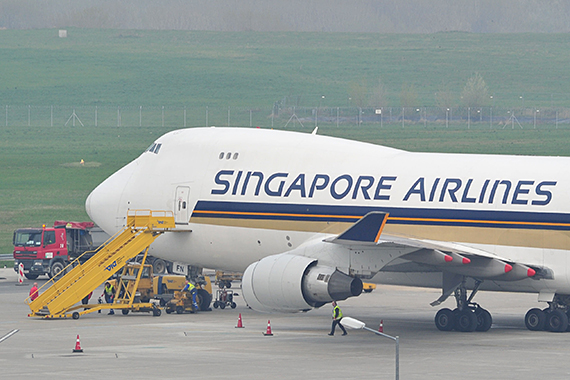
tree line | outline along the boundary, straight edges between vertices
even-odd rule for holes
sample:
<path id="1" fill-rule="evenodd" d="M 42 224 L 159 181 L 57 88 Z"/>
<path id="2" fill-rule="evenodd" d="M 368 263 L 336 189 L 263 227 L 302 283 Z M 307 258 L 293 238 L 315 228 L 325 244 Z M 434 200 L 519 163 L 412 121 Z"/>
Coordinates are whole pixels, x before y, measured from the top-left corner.
<path id="1" fill-rule="evenodd" d="M 431 33 L 447 31 L 460 31 L 476 33 L 516 33 L 520 32 L 565 33 L 570 31 L 570 2 L 563 0 L 353 0 L 189 0 L 43 0 L 0 0 L 0 28 L 16 29 L 73 27 L 88 28 L 235 31 L 356 32 L 389 33 Z"/>

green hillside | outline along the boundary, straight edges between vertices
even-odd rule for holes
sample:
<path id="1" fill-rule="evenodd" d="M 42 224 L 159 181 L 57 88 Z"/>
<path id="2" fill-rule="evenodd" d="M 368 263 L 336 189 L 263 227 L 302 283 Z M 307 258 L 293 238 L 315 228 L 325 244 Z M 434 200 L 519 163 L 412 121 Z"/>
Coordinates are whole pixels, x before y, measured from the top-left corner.
<path id="1" fill-rule="evenodd" d="M 402 106 L 403 92 L 412 94 L 413 106 L 436 106 L 435 93 L 445 91 L 451 94 L 456 105 L 461 105 L 460 94 L 468 79 L 476 72 L 481 74 L 497 107 L 527 106 L 534 107 L 569 106 L 570 79 L 566 65 L 570 57 L 570 34 L 500 34 L 441 33 L 422 35 L 336 33 L 302 33 L 149 31 L 70 29 L 67 38 L 58 38 L 58 29 L 38 30 L 0 30 L 0 104 L 13 105 L 114 106 L 269 107 L 286 97 L 297 106 L 323 106 L 331 107 L 362 106 L 369 102 L 370 94 L 381 80 L 386 94 L 383 106 Z"/>

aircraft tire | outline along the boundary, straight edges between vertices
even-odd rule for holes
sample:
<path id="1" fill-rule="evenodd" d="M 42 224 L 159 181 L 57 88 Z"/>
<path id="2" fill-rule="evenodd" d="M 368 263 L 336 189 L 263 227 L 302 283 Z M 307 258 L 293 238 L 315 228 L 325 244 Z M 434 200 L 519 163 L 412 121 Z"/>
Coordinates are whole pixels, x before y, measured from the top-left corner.
<path id="1" fill-rule="evenodd" d="M 447 308 L 439 310 L 436 314 L 435 319 L 435 324 L 437 328 L 441 331 L 450 331 L 454 329 L 455 323 L 455 317 L 453 311 Z"/>
<path id="2" fill-rule="evenodd" d="M 153 272 L 157 274 L 163 274 L 167 272 L 167 266 L 165 261 L 161 259 L 155 259 L 152 264 L 153 268 Z"/>
<path id="3" fill-rule="evenodd" d="M 207 311 L 210 307 L 212 296 L 209 292 L 204 289 L 198 289 L 197 292 L 197 302 L 199 306 L 199 310 L 202 311 Z"/>
<path id="4" fill-rule="evenodd" d="M 549 331 L 554 332 L 565 332 L 568 327 L 568 317 L 562 310 L 556 309 L 548 313 L 546 317 L 546 324 Z"/>
<path id="5" fill-rule="evenodd" d="M 457 317 L 455 323 L 455 330 L 463 332 L 471 332 L 475 331 L 478 325 L 477 317 L 472 309 L 467 308 L 457 313 Z"/>
<path id="6" fill-rule="evenodd" d="M 546 321 L 546 313 L 540 309 L 534 308 L 528 311 L 525 316 L 525 324 L 528 330 L 533 331 L 541 331 L 545 329 Z"/>
<path id="7" fill-rule="evenodd" d="M 477 318 L 477 324 L 476 331 L 480 332 L 484 332 L 488 331 L 491 327 L 492 323 L 492 317 L 490 313 L 486 310 L 481 308 L 478 308 L 475 313 Z"/>

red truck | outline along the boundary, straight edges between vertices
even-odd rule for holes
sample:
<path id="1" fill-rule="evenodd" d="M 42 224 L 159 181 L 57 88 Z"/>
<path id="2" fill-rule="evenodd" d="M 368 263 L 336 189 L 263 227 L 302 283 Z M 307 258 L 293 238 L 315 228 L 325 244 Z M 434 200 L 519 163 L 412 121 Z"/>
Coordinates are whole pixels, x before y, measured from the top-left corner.
<path id="1" fill-rule="evenodd" d="M 106 239 L 94 245 L 93 240 L 94 224 L 90 222 L 75 222 L 55 221 L 53 227 L 15 229 L 13 237 L 14 250 L 13 254 L 15 261 L 14 269 L 17 273 L 20 262 L 24 264 L 24 275 L 29 279 L 35 279 L 41 275 L 46 274 L 51 278 L 55 276 L 61 271 L 73 260 L 85 252 L 94 250 Z M 81 258 L 85 261 L 93 255 L 87 254 Z"/>

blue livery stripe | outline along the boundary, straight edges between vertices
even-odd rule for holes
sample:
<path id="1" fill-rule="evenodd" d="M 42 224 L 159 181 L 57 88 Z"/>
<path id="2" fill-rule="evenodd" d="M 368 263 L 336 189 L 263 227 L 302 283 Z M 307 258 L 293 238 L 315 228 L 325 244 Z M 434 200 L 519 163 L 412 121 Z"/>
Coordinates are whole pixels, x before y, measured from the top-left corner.
<path id="1" fill-rule="evenodd" d="M 570 230 L 570 214 L 537 212 L 485 210 L 408 208 L 390 207 L 351 206 L 278 203 L 237 202 L 216 201 L 198 201 L 191 217 L 269 220 L 325 222 L 342 222 L 353 223 L 372 211 L 389 213 L 388 224 L 443 226 L 489 227 L 500 228 L 562 230 Z"/>

